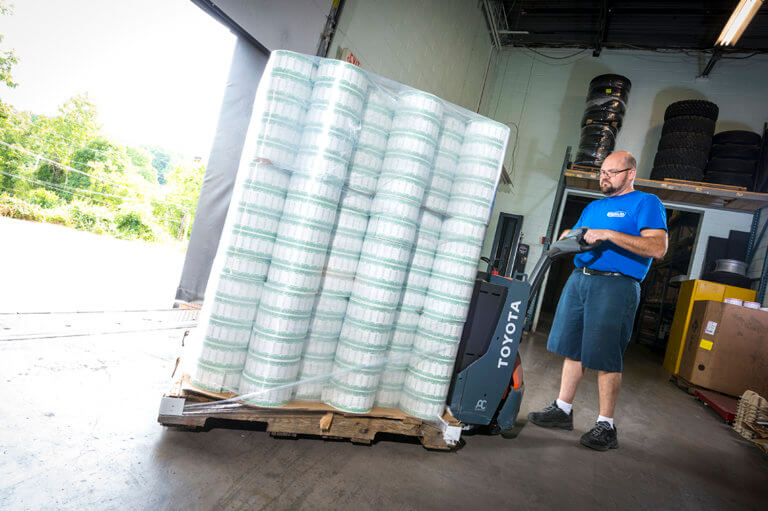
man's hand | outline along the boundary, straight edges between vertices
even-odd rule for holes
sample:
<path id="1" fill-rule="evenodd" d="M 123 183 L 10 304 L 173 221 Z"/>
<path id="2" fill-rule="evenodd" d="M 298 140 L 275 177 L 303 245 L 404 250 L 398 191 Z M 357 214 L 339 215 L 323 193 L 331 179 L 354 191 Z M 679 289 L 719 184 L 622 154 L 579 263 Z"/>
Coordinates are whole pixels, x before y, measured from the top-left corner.
<path id="1" fill-rule="evenodd" d="M 618 233 L 615 231 L 604 229 L 588 229 L 584 235 L 584 239 L 586 243 L 590 245 L 595 243 L 599 241 L 610 241 L 613 234 Z"/>
<path id="2" fill-rule="evenodd" d="M 643 257 L 648 257 L 659 259 L 665 255 L 668 244 L 668 238 L 666 230 L 661 229 L 643 229 L 639 236 L 635 236 L 611 230 L 603 229 L 588 229 L 584 235 L 584 239 L 588 244 L 592 244 L 598 241 L 609 241 L 620 247 Z"/>

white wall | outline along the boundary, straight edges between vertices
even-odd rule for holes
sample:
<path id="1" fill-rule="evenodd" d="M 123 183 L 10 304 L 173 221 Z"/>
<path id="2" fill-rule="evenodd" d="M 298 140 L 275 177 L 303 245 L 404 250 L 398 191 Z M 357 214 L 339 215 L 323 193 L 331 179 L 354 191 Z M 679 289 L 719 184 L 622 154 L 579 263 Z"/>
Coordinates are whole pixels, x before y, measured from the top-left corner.
<path id="1" fill-rule="evenodd" d="M 572 57 L 556 59 L 545 58 L 525 49 L 508 49 L 494 55 L 480 112 L 513 127 L 505 165 L 512 175 L 513 187 L 511 192 L 498 194 L 483 252 L 489 256 L 499 211 L 523 215 L 524 242 L 531 244 L 530 261 L 535 262 L 541 253 L 541 237 L 545 235 L 566 146 L 571 145 L 575 151 L 579 141 L 580 123 L 589 81 L 595 76 L 604 73 L 617 73 L 629 77 L 633 83 L 623 127 L 617 139 L 617 148 L 628 150 L 638 158 L 638 177 L 649 177 L 661 130 L 665 108 L 672 102 L 685 99 L 707 99 L 718 104 L 721 109 L 716 131 L 731 129 L 762 130 L 763 122 L 768 120 L 768 96 L 765 84 L 768 80 L 768 56 L 758 56 L 744 60 L 725 60 L 718 63 L 708 79 L 696 79 L 706 61 L 694 56 L 676 53 L 605 50 L 599 58 L 591 57 L 591 49 Z M 541 53 L 555 57 L 568 57 L 574 50 L 540 49 Z M 514 137 L 516 124 L 520 137 Z"/>
<path id="2" fill-rule="evenodd" d="M 431 93 L 473 111 L 477 111 L 484 77 L 488 64 L 491 47 L 489 34 L 481 11 L 475 1 L 459 0 L 346 0 L 328 56 L 335 57 L 338 48 L 349 48 L 360 61 L 362 68 L 396 81 Z"/>

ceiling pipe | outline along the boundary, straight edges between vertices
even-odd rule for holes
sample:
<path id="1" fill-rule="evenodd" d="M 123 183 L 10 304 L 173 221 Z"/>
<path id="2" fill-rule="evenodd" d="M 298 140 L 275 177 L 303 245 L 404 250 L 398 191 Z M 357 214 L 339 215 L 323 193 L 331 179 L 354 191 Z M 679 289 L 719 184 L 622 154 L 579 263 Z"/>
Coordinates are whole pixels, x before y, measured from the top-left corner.
<path id="1" fill-rule="evenodd" d="M 608 27 L 609 27 L 611 12 L 611 8 L 608 0 L 603 0 L 601 8 L 601 18 L 599 30 L 595 37 L 595 46 L 593 52 L 593 57 L 599 57 L 601 53 L 603 46 L 607 41 Z"/>
<path id="2" fill-rule="evenodd" d="M 708 77 L 714 66 L 718 60 L 720 60 L 722 53 L 718 48 L 715 48 L 709 60 L 701 74 L 700 77 L 704 78 Z"/>

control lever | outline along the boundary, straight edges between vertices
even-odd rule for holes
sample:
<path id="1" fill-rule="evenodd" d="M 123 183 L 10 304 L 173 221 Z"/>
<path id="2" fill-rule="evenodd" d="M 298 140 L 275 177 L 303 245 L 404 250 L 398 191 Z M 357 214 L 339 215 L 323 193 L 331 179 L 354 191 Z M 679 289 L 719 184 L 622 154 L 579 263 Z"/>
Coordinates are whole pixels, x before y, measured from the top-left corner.
<path id="1" fill-rule="evenodd" d="M 551 265 L 553 260 L 567 255 L 586 252 L 594 249 L 600 245 L 600 241 L 589 245 L 584 239 L 584 235 L 589 228 L 585 227 L 580 228 L 572 229 L 565 237 L 553 243 L 550 247 L 541 257 L 533 271 L 531 272 L 529 280 L 530 284 L 530 296 L 532 297 L 538 289 L 544 276 Z"/>

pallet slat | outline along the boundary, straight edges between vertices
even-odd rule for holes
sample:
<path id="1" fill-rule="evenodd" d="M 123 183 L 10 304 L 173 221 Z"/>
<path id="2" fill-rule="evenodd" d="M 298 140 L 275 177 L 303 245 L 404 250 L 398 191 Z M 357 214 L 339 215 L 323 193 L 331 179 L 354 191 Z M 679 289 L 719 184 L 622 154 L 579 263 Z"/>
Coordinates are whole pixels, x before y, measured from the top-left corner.
<path id="1" fill-rule="evenodd" d="M 159 414 L 158 420 L 162 425 L 181 427 L 187 429 L 204 429 L 209 419 L 218 419 L 226 421 L 242 421 L 266 424 L 270 436 L 296 438 L 299 434 L 329 439 L 345 439 L 355 443 L 367 445 L 374 441 L 377 434 L 386 433 L 417 438 L 426 449 L 453 450 L 456 444 L 445 440 L 441 427 L 437 424 L 411 416 L 397 409 L 375 408 L 368 414 L 351 414 L 342 412 L 322 403 L 301 401 L 294 401 L 280 408 L 260 408 L 237 402 L 222 404 L 221 400 L 232 398 L 232 394 L 220 394 L 208 392 L 195 388 L 189 381 L 189 377 L 185 375 L 174 381 L 166 397 L 185 399 L 184 408 L 181 415 Z M 460 423 L 446 412 L 443 419 L 450 426 L 461 427 Z"/>

